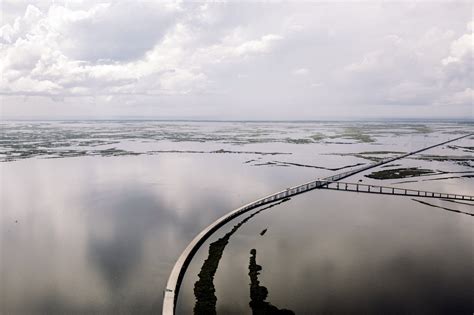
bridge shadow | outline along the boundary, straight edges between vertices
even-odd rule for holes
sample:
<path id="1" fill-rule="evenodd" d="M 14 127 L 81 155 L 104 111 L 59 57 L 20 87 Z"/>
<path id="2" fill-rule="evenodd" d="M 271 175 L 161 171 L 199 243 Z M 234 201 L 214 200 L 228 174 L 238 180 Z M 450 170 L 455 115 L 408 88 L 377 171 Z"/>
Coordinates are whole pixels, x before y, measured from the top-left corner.
<path id="1" fill-rule="evenodd" d="M 462 214 L 470 216 L 474 216 L 474 213 L 466 212 L 449 208 L 436 205 L 420 200 L 412 198 L 413 201 L 429 206 L 451 212 Z"/>
<path id="2" fill-rule="evenodd" d="M 265 210 L 269 209 L 289 200 L 291 198 L 286 198 L 281 201 L 270 205 L 259 210 L 248 216 L 237 224 L 227 233 L 225 235 L 209 245 L 209 250 L 207 259 L 204 262 L 198 275 L 199 279 L 194 285 L 194 293 L 196 300 L 194 308 L 194 314 L 201 315 L 211 315 L 216 314 L 216 306 L 217 298 L 215 294 L 215 287 L 213 281 L 221 258 L 231 236 L 244 224 L 256 215 Z"/>

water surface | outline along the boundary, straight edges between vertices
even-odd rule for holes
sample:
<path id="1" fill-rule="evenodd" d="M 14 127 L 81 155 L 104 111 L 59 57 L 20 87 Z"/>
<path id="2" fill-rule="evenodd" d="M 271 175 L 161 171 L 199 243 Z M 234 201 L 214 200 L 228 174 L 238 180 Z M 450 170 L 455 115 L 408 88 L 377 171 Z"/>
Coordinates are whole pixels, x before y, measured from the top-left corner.
<path id="1" fill-rule="evenodd" d="M 473 130 L 472 123 L 368 123 L 338 122 L 288 123 L 113 121 L 63 122 L 2 122 L 0 140 L 0 313 L 16 314 L 33 313 L 155 313 L 160 311 L 166 280 L 177 257 L 196 234 L 220 216 L 246 203 L 284 188 L 367 164 L 375 160 L 439 142 Z M 402 279 L 415 279 L 435 297 L 447 302 L 433 306 L 451 311 L 450 302 L 466 308 L 462 290 L 472 283 L 472 218 L 406 199 L 322 191 L 314 191 L 259 213 L 247 221 L 229 239 L 215 274 L 217 309 L 226 312 L 250 312 L 250 249 L 256 249 L 254 266 L 260 265 L 259 286 L 269 290 L 265 301 L 278 308 L 301 313 L 328 309 L 346 298 L 341 310 L 360 304 L 368 311 L 400 301 L 393 298 L 408 284 Z M 456 143 L 457 147 L 444 146 L 403 161 L 387 168 L 408 167 L 428 168 L 434 172 L 428 176 L 402 179 L 373 180 L 361 174 L 349 180 L 470 194 L 474 189 L 473 173 L 472 138 Z M 185 314 L 192 310 L 196 302 L 193 287 L 208 250 L 207 243 L 198 254 L 186 276 L 179 307 Z M 435 204 L 447 208 L 472 210 L 472 206 L 431 200 Z M 212 237 L 211 242 L 226 234 L 242 217 Z M 399 307 L 415 306 L 408 301 Z"/>

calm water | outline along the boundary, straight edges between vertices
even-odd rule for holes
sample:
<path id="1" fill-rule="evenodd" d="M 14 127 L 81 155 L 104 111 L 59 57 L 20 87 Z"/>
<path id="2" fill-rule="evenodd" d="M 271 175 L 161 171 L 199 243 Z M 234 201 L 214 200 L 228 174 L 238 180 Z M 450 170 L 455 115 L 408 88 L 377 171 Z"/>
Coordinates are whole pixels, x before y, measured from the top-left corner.
<path id="1" fill-rule="evenodd" d="M 287 187 L 370 163 L 375 158 L 389 156 L 442 141 L 473 130 L 472 124 L 300 123 L 235 123 L 111 122 L 3 122 L 0 143 L 0 313 L 155 313 L 160 311 L 165 282 L 177 257 L 194 236 L 218 217 L 245 203 Z M 252 268 L 262 267 L 255 290 L 268 290 L 266 301 L 280 309 L 287 309 L 299 314 L 329 311 L 393 312 L 447 312 L 474 309 L 469 297 L 473 286 L 473 217 L 421 204 L 408 198 L 323 191 L 314 191 L 253 215 L 229 236 L 217 268 L 214 282 L 219 313 L 251 313 L 249 264 Z M 406 187 L 471 194 L 474 190 L 472 146 L 474 139 L 466 139 L 451 147 L 446 146 L 397 163 L 393 168 L 419 167 L 432 170 L 433 174 L 411 178 L 378 180 L 359 175 L 349 180 Z M 222 237 L 246 216 L 242 216 L 219 231 L 201 248 L 186 275 L 177 309 L 183 313 L 191 313 L 196 303 L 193 288 L 211 243 Z M 474 206 L 430 199 L 432 205 L 474 212 Z M 255 261 L 250 265 L 251 249 L 255 249 Z"/>
<path id="2" fill-rule="evenodd" d="M 255 248 L 257 264 L 263 268 L 259 276 L 260 285 L 268 289 L 267 301 L 280 309 L 287 309 L 299 314 L 344 313 L 408 313 L 445 314 L 468 313 L 473 309 L 472 290 L 474 286 L 473 259 L 474 248 L 473 235 L 473 216 L 460 215 L 416 203 L 408 198 L 327 191 L 312 191 L 257 214 L 244 224 L 231 236 L 223 254 L 213 282 L 217 298 L 216 311 L 222 314 L 252 314 L 249 284 L 251 280 L 249 276 L 250 251 Z M 184 314 L 192 313 L 196 300 L 193 290 L 204 260 L 208 257 L 208 244 L 204 245 L 195 258 L 186 276 L 180 297 L 178 311 Z M 212 238 L 208 243 L 215 241 L 234 226 L 242 217 L 231 222 Z M 433 201 L 437 204 L 452 207 L 450 203 Z M 458 208 L 472 210 L 473 206 L 455 207 Z"/>

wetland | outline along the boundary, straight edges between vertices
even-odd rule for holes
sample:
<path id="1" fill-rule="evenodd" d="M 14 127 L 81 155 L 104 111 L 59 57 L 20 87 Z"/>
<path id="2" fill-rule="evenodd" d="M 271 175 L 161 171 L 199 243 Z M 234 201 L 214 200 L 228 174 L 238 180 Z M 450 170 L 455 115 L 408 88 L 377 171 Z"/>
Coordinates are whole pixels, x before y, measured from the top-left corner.
<path id="1" fill-rule="evenodd" d="M 232 210 L 261 197 L 308 181 L 340 173 L 474 131 L 472 122 L 335 122 L 65 121 L 2 121 L 0 141 L 1 208 L 0 221 L 0 313 L 11 314 L 47 313 L 52 314 L 79 313 L 112 314 L 120 313 L 155 314 L 160 312 L 166 280 L 177 258 L 190 241 L 213 221 Z M 396 313 L 460 313 L 474 309 L 469 292 L 474 285 L 472 277 L 474 250 L 472 240 L 474 202 L 431 199 L 427 200 L 332 191 L 315 190 L 294 197 L 282 203 L 256 209 L 222 227 L 200 248 L 186 273 L 176 308 L 182 315 L 214 310 L 218 314 L 248 314 L 273 311 L 282 314 L 303 314 L 357 311 L 361 313 L 380 313 L 388 309 Z M 470 195 L 474 191 L 472 136 L 350 177 L 345 181 Z"/>

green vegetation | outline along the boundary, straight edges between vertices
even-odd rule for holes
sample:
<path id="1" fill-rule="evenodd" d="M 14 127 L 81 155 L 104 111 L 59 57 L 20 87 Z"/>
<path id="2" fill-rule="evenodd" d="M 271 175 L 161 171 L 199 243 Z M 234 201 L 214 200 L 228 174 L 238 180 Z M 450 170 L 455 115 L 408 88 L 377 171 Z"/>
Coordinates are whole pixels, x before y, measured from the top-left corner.
<path id="1" fill-rule="evenodd" d="M 212 151 L 180 150 L 156 150 L 144 152 L 137 152 L 114 148 L 101 149 L 63 149 L 59 150 L 49 149 L 36 149 L 26 148 L 23 150 L 11 150 L 0 155 L 0 162 L 7 162 L 35 157 L 50 158 L 63 158 L 70 157 L 93 156 L 111 157 L 116 156 L 154 155 L 159 154 L 173 153 L 180 154 L 178 153 L 196 154 L 243 154 L 266 155 L 290 155 L 293 153 L 281 152 L 271 152 L 249 151 L 220 150 Z"/>
<path id="2" fill-rule="evenodd" d="M 0 135 L 0 161 L 5 162 L 36 157 L 55 158 L 86 156 L 117 156 L 159 153 L 157 151 L 135 152 L 127 146 L 121 148 L 120 144 L 133 142 L 140 143 L 175 142 L 183 143 L 190 142 L 242 145 L 260 143 L 286 143 L 308 145 L 316 143 L 333 144 L 352 144 L 361 143 L 376 144 L 377 137 L 396 137 L 401 135 L 426 134 L 434 131 L 425 124 L 415 123 L 366 122 L 362 123 L 270 123 L 231 123 L 211 125 L 202 125 L 194 123 L 149 121 L 145 122 L 121 121 L 93 122 L 79 121 L 77 122 L 44 122 L 26 123 L 4 122 L 0 124 L 2 131 Z M 464 134 L 468 126 L 460 124 L 447 126 L 437 125 L 435 130 L 445 133 Z M 380 160 L 373 154 L 379 154 L 375 151 L 360 153 L 359 157 L 375 161 Z M 473 146 L 450 146 L 450 148 L 472 153 Z M 210 153 L 193 151 L 175 151 L 172 153 Z M 229 151 L 221 153 L 232 153 Z"/>
<path id="3" fill-rule="evenodd" d="M 373 162 L 378 162 L 388 157 L 386 156 L 381 156 L 384 155 L 400 155 L 405 153 L 406 152 L 394 151 L 363 151 L 365 152 L 353 153 L 329 153 L 328 155 L 349 156 L 351 156 L 363 159 L 369 160 Z"/>
<path id="4" fill-rule="evenodd" d="M 356 127 L 347 127 L 349 128 L 345 128 L 344 132 L 341 134 L 334 136 L 329 137 L 333 139 L 338 139 L 340 138 L 345 139 L 354 140 L 360 143 L 371 143 L 376 141 L 368 134 L 368 133 L 366 128 Z"/>
<path id="5" fill-rule="evenodd" d="M 437 161 L 455 161 L 453 162 L 462 161 L 474 161 L 474 157 L 471 155 L 455 156 L 457 155 L 452 156 L 444 155 L 422 155 L 424 154 L 413 157 L 410 158 L 418 160 Z"/>
<path id="6" fill-rule="evenodd" d="M 286 137 L 285 142 L 295 144 L 309 144 L 315 142 L 310 139 L 304 138 L 297 139 L 287 138 Z"/>
<path id="7" fill-rule="evenodd" d="M 382 170 L 373 172 L 370 174 L 364 176 L 369 178 L 381 180 L 392 179 L 399 179 L 415 177 L 424 175 L 428 175 L 437 174 L 433 170 L 427 169 L 423 169 L 414 167 L 412 168 L 401 168 Z"/>
<path id="8" fill-rule="evenodd" d="M 433 130 L 425 125 L 414 125 L 410 128 L 415 132 L 425 134 L 433 132 Z"/>
<path id="9" fill-rule="evenodd" d="M 275 203 L 263 208 L 248 216 L 237 224 L 227 233 L 225 235 L 209 245 L 209 250 L 207 259 L 204 262 L 198 275 L 199 279 L 194 286 L 194 293 L 196 300 L 194 308 L 194 314 L 211 315 L 216 313 L 216 306 L 217 298 L 215 294 L 215 289 L 213 280 L 225 248 L 228 243 L 231 236 L 245 223 L 259 213 L 289 200 L 291 198 L 286 198 L 279 202 Z"/>
<path id="10" fill-rule="evenodd" d="M 318 142 L 325 139 L 327 137 L 323 134 L 321 133 L 317 133 L 312 135 L 311 134 L 310 138 L 317 142 Z"/>
<path id="11" fill-rule="evenodd" d="M 444 155 L 446 156 L 436 155 L 416 155 L 418 156 L 411 157 L 411 159 L 429 161 L 447 162 L 451 162 L 465 167 L 474 168 L 474 157 L 471 155 L 456 156 L 452 156 Z"/>
<path id="12" fill-rule="evenodd" d="M 256 263 L 256 249 L 252 249 L 250 252 L 249 272 L 250 282 L 251 280 L 250 289 L 250 296 L 251 300 L 249 304 L 251 308 L 254 315 L 287 315 L 294 314 L 294 312 L 290 310 L 284 309 L 279 309 L 270 303 L 266 301 L 268 294 L 268 290 L 265 286 L 261 286 L 258 277 L 262 268 L 261 266 Z"/>
<path id="13" fill-rule="evenodd" d="M 448 145 L 447 147 L 453 150 L 459 150 L 459 149 L 463 151 L 464 152 L 474 152 L 474 147 L 472 146 L 464 146 L 452 145 Z"/>

